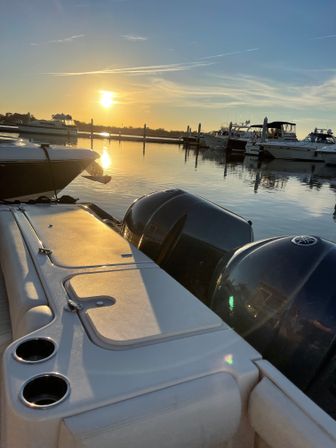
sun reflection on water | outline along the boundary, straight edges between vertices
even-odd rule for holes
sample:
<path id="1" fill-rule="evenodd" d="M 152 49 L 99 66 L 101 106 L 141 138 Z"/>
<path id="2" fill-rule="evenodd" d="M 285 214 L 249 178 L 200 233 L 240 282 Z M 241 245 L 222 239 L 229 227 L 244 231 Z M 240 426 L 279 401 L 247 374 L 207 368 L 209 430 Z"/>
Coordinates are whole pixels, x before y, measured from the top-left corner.
<path id="1" fill-rule="evenodd" d="M 112 162 L 111 157 L 106 147 L 104 147 L 102 151 L 101 158 L 100 156 L 100 161 L 101 165 L 104 170 L 108 169 L 111 165 Z"/>

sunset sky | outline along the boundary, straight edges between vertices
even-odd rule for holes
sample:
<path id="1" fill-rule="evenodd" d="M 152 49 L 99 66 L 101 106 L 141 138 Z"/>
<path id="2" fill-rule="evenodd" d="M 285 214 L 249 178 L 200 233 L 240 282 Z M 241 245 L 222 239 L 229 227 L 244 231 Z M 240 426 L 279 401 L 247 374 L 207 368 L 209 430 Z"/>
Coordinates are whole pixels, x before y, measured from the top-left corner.
<path id="1" fill-rule="evenodd" d="M 296 121 L 299 137 L 315 127 L 328 127 L 336 129 L 336 19 L 336 0 L 308 0 L 238 0 L 234 1 L 204 0 L 13 0 L 2 3 L 0 18 L 1 95 L 0 112 L 30 112 L 39 118 L 48 118 L 54 113 L 65 112 L 79 120 L 119 126 L 141 126 L 146 122 L 151 128 L 185 129 L 189 123 L 195 129 L 200 121 L 205 130 L 212 130 L 231 121 L 261 122 L 266 114 L 270 120 Z"/>

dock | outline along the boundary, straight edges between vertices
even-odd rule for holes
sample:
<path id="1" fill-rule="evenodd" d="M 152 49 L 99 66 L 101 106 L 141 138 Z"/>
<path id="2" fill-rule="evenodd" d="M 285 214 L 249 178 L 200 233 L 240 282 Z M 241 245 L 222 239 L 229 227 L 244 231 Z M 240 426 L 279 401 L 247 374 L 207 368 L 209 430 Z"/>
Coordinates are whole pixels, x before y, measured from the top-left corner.
<path id="1" fill-rule="evenodd" d="M 79 138 L 100 139 L 104 139 L 122 141 L 144 142 L 149 143 L 172 144 L 183 144 L 183 139 L 181 138 L 162 137 L 145 135 L 114 134 L 107 132 L 96 132 L 82 131 L 78 131 L 76 137 Z M 0 132 L 13 133 L 19 133 L 19 130 L 17 126 L 0 125 Z M 35 135 L 33 134 L 24 134 L 26 135 Z M 23 134 L 19 135 L 23 136 Z"/>

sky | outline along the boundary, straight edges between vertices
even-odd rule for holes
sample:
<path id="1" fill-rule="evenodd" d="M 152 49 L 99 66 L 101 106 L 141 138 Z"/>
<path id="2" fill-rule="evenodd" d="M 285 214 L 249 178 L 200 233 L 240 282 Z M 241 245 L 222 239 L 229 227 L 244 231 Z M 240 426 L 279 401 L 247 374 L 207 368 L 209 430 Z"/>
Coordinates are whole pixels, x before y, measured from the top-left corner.
<path id="1" fill-rule="evenodd" d="M 0 29 L 0 70 L 1 75 L 0 112 L 29 112 L 40 118 L 49 118 L 53 113 L 69 113 L 77 120 L 115 126 L 143 126 L 144 122 L 148 127 L 184 130 L 189 125 L 195 130 L 200 122 L 204 131 L 215 130 L 231 121 L 260 123 L 266 115 L 270 121 L 284 120 L 297 122 L 298 135 L 302 137 L 315 127 L 332 128 L 336 131 L 336 0 L 253 0 L 178 0 L 1 0 Z"/>

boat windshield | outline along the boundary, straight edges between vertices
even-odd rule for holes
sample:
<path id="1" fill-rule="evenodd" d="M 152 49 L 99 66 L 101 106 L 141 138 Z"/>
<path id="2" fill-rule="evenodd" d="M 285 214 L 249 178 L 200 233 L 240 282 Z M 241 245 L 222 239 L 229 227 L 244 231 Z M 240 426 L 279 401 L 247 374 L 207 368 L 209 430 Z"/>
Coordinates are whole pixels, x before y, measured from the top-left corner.
<path id="1" fill-rule="evenodd" d="M 315 143 L 334 144 L 335 142 L 335 138 L 331 135 L 330 134 L 318 133 L 313 132 L 309 134 L 304 140 L 310 142 Z"/>
<path id="2" fill-rule="evenodd" d="M 64 125 L 69 126 L 75 126 L 75 124 L 73 120 L 71 115 L 63 114 L 53 114 L 52 117 L 53 121 L 64 124 Z"/>
<path id="3" fill-rule="evenodd" d="M 296 125 L 295 123 L 283 122 L 273 122 L 268 124 L 267 129 L 268 138 L 274 139 L 281 138 L 292 139 L 296 140 Z"/>
<path id="4" fill-rule="evenodd" d="M 296 133 L 296 125 L 293 123 L 283 123 L 282 126 L 283 133 L 289 134 L 293 133 L 292 134 Z"/>

